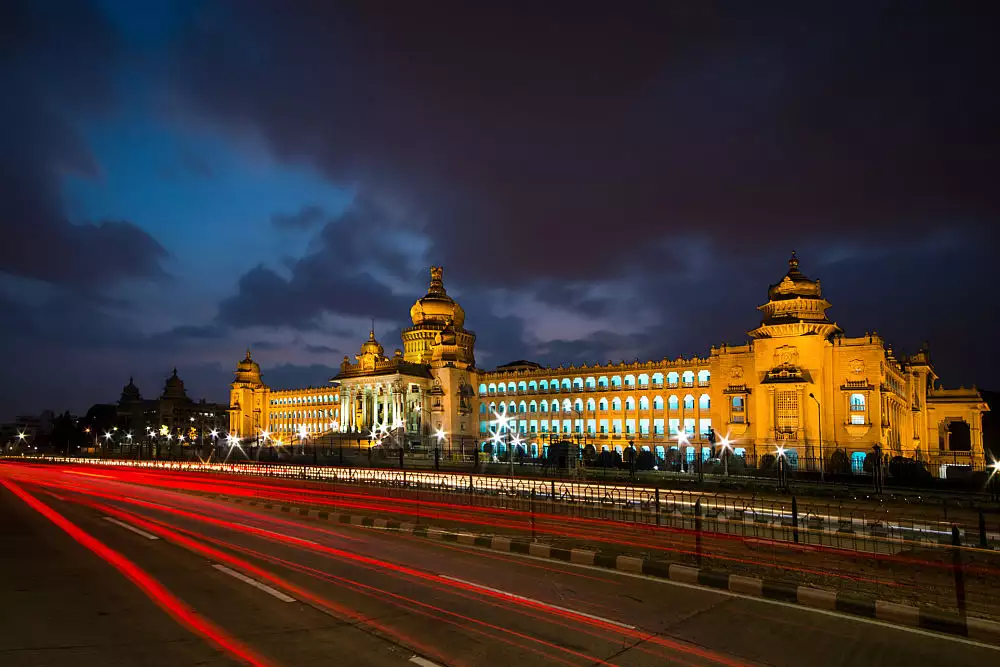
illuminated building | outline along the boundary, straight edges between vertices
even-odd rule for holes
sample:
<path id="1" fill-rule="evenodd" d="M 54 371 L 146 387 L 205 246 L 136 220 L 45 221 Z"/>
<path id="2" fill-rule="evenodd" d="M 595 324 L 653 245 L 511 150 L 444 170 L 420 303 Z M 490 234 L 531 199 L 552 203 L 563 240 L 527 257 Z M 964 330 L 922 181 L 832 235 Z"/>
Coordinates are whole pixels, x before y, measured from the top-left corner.
<path id="1" fill-rule="evenodd" d="M 263 383 L 259 366 L 249 354 L 239 364 L 231 388 L 230 431 L 243 438 L 254 438 L 267 431 L 271 437 L 297 438 L 303 433 L 314 439 L 333 432 L 356 434 L 361 438 L 394 446 L 425 446 L 432 440 L 444 449 L 474 449 L 476 440 L 474 334 L 464 328 L 465 311 L 445 292 L 441 267 L 432 267 L 429 291 L 410 308 L 412 325 L 402 331 L 403 347 L 387 357 L 373 330 L 352 362 L 345 354 L 339 371 L 327 387 L 274 391 Z"/>
<path id="2" fill-rule="evenodd" d="M 835 451 L 857 470 L 876 444 L 888 455 L 922 459 L 937 474 L 943 465 L 983 465 L 982 415 L 988 408 L 976 388 L 940 389 L 927 349 L 899 358 L 877 333 L 849 338 L 828 316 L 819 281 L 803 276 L 793 253 L 786 276 L 768 289 L 762 320 L 745 345 L 712 347 L 706 356 L 615 364 L 542 366 L 523 360 L 486 371 L 474 367 L 475 334 L 465 329 L 465 312 L 445 291 L 440 267 L 432 267 L 429 292 L 411 307 L 412 326 L 402 331 L 403 349 L 387 357 L 372 331 L 352 363 L 347 356 L 328 388 L 274 392 L 262 383 L 259 366 L 248 355 L 239 365 L 232 387 L 230 431 L 245 438 L 261 432 L 322 434 L 332 431 L 358 433 L 373 441 L 428 445 L 437 433 L 443 449 L 467 450 L 471 444 L 503 454 L 507 440 L 495 436 L 498 415 L 510 420 L 510 431 L 523 439 L 527 456 L 542 456 L 551 441 L 566 439 L 595 450 L 624 448 L 631 442 L 664 458 L 675 447 L 683 461 L 714 455 L 711 439 L 728 435 L 735 454 L 758 458 L 782 445 L 791 465 L 817 468 L 821 450 L 828 465 Z"/>

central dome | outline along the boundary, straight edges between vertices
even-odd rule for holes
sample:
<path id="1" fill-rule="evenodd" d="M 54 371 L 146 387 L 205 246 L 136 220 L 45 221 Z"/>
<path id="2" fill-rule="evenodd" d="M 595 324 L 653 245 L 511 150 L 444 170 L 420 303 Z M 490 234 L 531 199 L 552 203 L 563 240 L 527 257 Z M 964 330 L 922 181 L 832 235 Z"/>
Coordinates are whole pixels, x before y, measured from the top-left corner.
<path id="1" fill-rule="evenodd" d="M 426 323 L 438 323 L 443 324 L 451 322 L 455 328 L 460 329 L 464 327 L 465 315 L 464 309 L 447 294 L 443 284 L 443 269 L 439 267 L 431 267 L 431 279 L 428 293 L 414 304 L 410 311 L 411 319 L 414 326 L 418 326 Z"/>

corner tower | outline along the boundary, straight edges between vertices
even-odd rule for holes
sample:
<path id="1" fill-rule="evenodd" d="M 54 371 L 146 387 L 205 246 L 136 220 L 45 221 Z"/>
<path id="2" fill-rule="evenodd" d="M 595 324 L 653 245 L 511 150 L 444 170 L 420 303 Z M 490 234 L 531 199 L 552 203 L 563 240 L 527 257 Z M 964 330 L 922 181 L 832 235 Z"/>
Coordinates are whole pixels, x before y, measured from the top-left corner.
<path id="1" fill-rule="evenodd" d="M 231 392 L 229 412 L 230 416 L 229 433 L 243 438 L 254 437 L 259 430 L 268 430 L 269 411 L 268 411 L 270 388 L 263 383 L 259 364 L 253 360 L 248 348 L 245 358 L 237 364 L 234 380 L 231 384 Z"/>

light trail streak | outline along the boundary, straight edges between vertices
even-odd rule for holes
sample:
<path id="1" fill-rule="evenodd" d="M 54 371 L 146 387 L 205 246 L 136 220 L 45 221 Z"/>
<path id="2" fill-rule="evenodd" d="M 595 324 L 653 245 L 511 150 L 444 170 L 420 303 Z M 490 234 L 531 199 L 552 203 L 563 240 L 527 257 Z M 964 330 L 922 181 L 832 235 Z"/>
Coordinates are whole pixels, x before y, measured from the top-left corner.
<path id="1" fill-rule="evenodd" d="M 65 532 L 77 542 L 94 553 L 116 569 L 134 584 L 152 601 L 183 627 L 207 640 L 217 648 L 245 663 L 254 667 L 268 667 L 270 663 L 237 640 L 196 612 L 143 570 L 119 553 L 98 540 L 43 503 L 14 482 L 0 478 L 0 483 L 29 506 Z"/>

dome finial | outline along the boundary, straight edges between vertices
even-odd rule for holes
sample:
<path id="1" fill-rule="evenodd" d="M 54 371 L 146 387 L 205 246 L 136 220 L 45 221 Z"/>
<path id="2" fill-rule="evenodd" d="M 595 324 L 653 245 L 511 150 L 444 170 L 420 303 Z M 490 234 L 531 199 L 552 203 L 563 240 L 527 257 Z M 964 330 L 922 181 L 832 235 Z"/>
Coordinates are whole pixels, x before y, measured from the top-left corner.
<path id="1" fill-rule="evenodd" d="M 791 256 L 788 261 L 789 267 L 789 273 L 797 273 L 798 271 L 799 261 L 795 250 L 792 250 Z"/>
<path id="2" fill-rule="evenodd" d="M 435 294 L 445 294 L 446 292 L 443 285 L 443 267 L 439 266 L 432 266 L 430 269 L 431 278 L 429 292 Z"/>
<path id="3" fill-rule="evenodd" d="M 252 360 L 250 347 L 248 346 L 246 350 L 246 355 L 245 359 L 246 361 L 250 361 Z"/>

